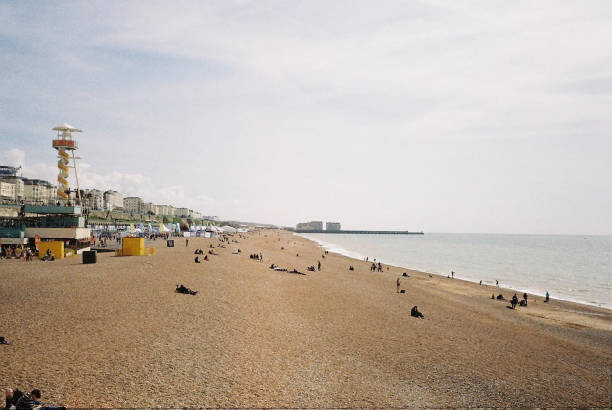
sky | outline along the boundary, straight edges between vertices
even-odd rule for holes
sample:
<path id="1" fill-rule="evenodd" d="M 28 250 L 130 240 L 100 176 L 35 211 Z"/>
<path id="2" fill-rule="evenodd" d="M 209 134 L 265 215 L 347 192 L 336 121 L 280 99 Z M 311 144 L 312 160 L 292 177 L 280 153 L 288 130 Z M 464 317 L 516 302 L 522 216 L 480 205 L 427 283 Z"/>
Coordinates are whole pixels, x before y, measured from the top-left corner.
<path id="1" fill-rule="evenodd" d="M 157 203 L 189 208 L 228 219 L 292 226 L 304 220 L 340 221 L 344 229 L 386 229 L 455 232 L 558 234 L 612 234 L 612 1 L 341 1 L 0 1 L 0 164 L 23 165 L 23 176 L 55 180 L 57 173 L 52 127 L 66 122 L 85 131 L 79 135 L 79 181 L 82 188 L 113 189 Z"/>

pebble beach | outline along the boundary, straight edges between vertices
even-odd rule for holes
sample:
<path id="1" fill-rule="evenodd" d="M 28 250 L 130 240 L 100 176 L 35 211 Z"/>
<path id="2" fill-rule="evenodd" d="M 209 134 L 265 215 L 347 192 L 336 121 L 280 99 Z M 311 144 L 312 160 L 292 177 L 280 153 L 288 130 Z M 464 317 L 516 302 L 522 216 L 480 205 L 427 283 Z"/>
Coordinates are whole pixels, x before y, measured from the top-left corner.
<path id="1" fill-rule="evenodd" d="M 462 407 L 612 407 L 612 310 L 556 300 L 544 304 L 541 297 L 529 295 L 529 306 L 508 310 L 508 301 L 491 300 L 491 293 L 512 297 L 514 291 L 390 266 L 379 273 L 370 271 L 370 263 L 323 251 L 317 243 L 284 231 L 267 230 L 229 237 L 234 241 L 219 248 L 219 239 L 191 238 L 187 247 L 183 238 L 175 239 L 176 248 L 167 248 L 161 239 L 146 244 L 158 248 L 155 256 L 117 257 L 112 253 L 100 253 L 96 264 L 83 265 L 80 256 L 51 262 L 0 260 L 0 334 L 13 343 L 0 349 L 0 384 L 23 390 L 41 389 L 43 404 L 72 407 Z M 194 264 L 194 249 L 201 248 L 207 253 L 212 243 L 216 255 L 209 255 L 210 261 Z M 179 283 L 199 292 L 194 296 L 174 292 Z M 271 263 L 307 274 L 301 275 L 268 269 Z M 426 319 L 413 319 L 409 311 L 416 304 Z M 321 260 L 322 271 L 307 272 L 307 268 Z M 263 263 L 249 258 L 251 253 L 263 253 Z M 395 292 L 398 276 L 405 293 Z"/>

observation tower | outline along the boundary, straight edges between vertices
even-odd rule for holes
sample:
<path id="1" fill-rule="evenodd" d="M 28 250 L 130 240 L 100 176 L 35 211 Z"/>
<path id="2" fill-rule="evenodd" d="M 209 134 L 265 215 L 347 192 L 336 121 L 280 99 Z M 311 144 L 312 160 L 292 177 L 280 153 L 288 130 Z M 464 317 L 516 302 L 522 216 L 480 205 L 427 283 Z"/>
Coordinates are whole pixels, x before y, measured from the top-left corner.
<path id="1" fill-rule="evenodd" d="M 69 197 L 69 185 L 68 181 L 69 171 L 69 165 L 70 156 L 67 151 L 70 151 L 72 155 L 73 167 L 75 171 L 75 176 L 77 184 L 77 194 L 78 202 L 81 202 L 77 171 L 76 162 L 74 151 L 78 149 L 77 141 L 73 139 L 72 132 L 82 132 L 82 130 L 75 128 L 68 124 L 65 123 L 53 128 L 52 130 L 57 131 L 57 136 L 52 142 L 53 148 L 57 150 L 59 159 L 57 164 L 59 171 L 57 179 L 59 185 L 57 191 L 57 196 L 67 201 Z"/>

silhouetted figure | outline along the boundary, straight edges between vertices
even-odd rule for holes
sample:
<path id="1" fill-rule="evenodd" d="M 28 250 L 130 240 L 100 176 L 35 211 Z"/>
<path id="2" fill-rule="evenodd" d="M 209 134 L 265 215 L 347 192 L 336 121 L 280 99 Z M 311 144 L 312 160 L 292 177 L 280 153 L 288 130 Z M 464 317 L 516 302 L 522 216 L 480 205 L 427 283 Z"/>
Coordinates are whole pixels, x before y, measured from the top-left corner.
<path id="1" fill-rule="evenodd" d="M 544 303 L 545 301 L 545 303 L 549 302 L 549 292 L 547 290 L 546 294 Z"/>
<path id="2" fill-rule="evenodd" d="M 321 271 L 321 263 L 319 260 L 317 266 L 318 271 Z"/>
<path id="3" fill-rule="evenodd" d="M 181 284 L 179 285 L 177 285 L 176 292 L 179 293 L 186 294 L 195 295 L 199 292 L 190 289 Z"/>
<path id="4" fill-rule="evenodd" d="M 517 293 L 515 293 L 511 300 L 512 309 L 516 309 L 515 308 L 518 303 L 518 298 L 516 294 Z"/>
<path id="5" fill-rule="evenodd" d="M 411 310 L 411 316 L 417 318 L 424 319 L 424 315 L 419 311 L 417 306 L 414 306 Z"/>
<path id="6" fill-rule="evenodd" d="M 399 293 L 400 289 L 400 278 L 398 277 L 396 281 L 397 293 Z"/>

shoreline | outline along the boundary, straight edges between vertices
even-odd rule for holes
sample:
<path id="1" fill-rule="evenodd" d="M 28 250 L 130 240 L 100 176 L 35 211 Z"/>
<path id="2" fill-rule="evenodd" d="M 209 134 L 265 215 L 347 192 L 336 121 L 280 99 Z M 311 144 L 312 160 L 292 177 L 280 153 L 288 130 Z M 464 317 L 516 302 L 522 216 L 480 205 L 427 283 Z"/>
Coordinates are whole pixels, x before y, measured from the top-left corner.
<path id="1" fill-rule="evenodd" d="M 307 237 L 308 233 L 292 233 L 296 236 L 310 240 L 327 250 L 352 259 L 363 261 L 367 255 L 362 255 L 358 252 L 348 250 L 341 246 L 315 238 Z M 596 304 L 600 302 L 591 302 L 561 295 L 561 297 L 555 297 L 551 299 L 592 307 L 604 309 L 612 313 L 612 308 L 604 305 Z M 414 271 L 429 275 L 430 274 L 442 278 L 446 278 L 446 274 L 435 272 L 430 272 L 415 268 L 404 266 L 393 261 L 387 261 L 377 258 L 377 260 L 387 265 Z M 513 287 L 512 284 L 505 283 L 498 289 L 510 289 L 514 291 L 544 298 L 545 294 L 533 289 Z M 476 284 L 479 284 L 479 280 L 462 277 L 455 277 L 454 279 Z M 495 287 L 497 286 L 490 281 L 483 281 L 483 285 Z M 572 235 L 578 237 L 583 235 Z"/>

